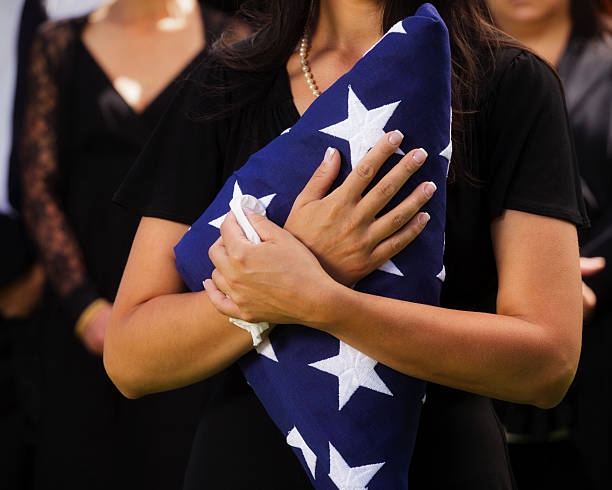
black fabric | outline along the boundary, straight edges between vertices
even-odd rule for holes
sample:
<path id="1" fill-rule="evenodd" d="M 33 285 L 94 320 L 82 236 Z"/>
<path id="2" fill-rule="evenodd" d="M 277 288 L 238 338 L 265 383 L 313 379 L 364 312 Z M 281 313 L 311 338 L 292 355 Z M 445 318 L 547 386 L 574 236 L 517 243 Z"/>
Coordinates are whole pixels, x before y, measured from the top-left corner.
<path id="1" fill-rule="evenodd" d="M 22 490 L 30 487 L 32 470 L 32 427 L 37 413 L 35 400 L 38 384 L 35 376 L 36 364 L 31 351 L 21 348 L 31 340 L 31 320 L 8 320 L 0 316 L 0 473 L 2 480 L 2 488 L 8 490 Z M 6 287 L 23 275 L 33 263 L 35 255 L 34 247 L 28 237 L 18 213 L 12 216 L 0 215 L 0 254 L 2 258 L 0 272 L 0 288 Z M 24 79 L 29 59 L 29 52 L 33 36 L 39 24 L 45 20 L 45 13 L 40 0 L 25 0 L 21 14 L 18 43 L 16 85 L 12 126 L 13 142 L 18 141 L 21 129 L 24 99 Z M 18 177 L 16 156 L 14 151 L 10 158 L 9 181 L 9 197 L 14 208 L 18 210 Z"/>
<path id="2" fill-rule="evenodd" d="M 573 477 L 579 473 L 583 482 L 579 488 L 612 489 L 612 471 L 610 467 L 612 428 L 610 423 L 612 379 L 612 332 L 612 201 L 610 191 L 612 187 L 612 52 L 608 39 L 586 39 L 573 36 L 559 64 L 559 72 L 564 82 L 568 108 L 587 209 L 592 224 L 590 228 L 580 230 L 581 256 L 605 256 L 608 266 L 600 274 L 584 280 L 597 294 L 597 306 L 594 316 L 584 324 L 581 359 L 576 377 L 564 401 L 552 410 L 542 410 L 532 407 L 509 405 L 500 406 L 501 417 L 511 433 L 518 434 L 530 444 L 513 444 L 512 453 L 518 477 L 534 483 L 541 480 L 550 459 L 544 449 L 555 454 L 556 458 L 574 462 L 559 466 L 558 476 L 564 476 L 566 484 L 557 488 L 575 488 Z M 550 442 L 564 434 L 564 442 Z"/>
<path id="3" fill-rule="evenodd" d="M 19 156 L 18 145 L 23 123 L 23 115 L 25 111 L 25 100 L 30 56 L 32 43 L 38 27 L 48 18 L 42 0 L 25 0 L 22 13 L 18 43 L 18 60 L 16 84 L 13 111 L 13 142 L 10 160 L 9 189 L 9 197 L 12 205 L 15 209 L 19 209 L 21 205 L 21 198 L 19 176 Z"/>
<path id="4" fill-rule="evenodd" d="M 31 44 L 37 28 L 46 18 L 46 14 L 40 0 L 26 0 L 23 6 L 19 30 L 17 61 L 17 74 L 16 78 L 12 127 L 13 137 L 13 142 L 9 166 L 9 198 L 14 209 L 20 209 L 20 201 L 19 168 L 17 145 L 21 134 L 25 100 L 25 83 L 29 61 Z M 0 288 L 17 279 L 32 265 L 35 255 L 34 247 L 28 237 L 22 222 L 18 215 L 12 216 L 0 215 L 0 234 L 3 238 L 0 244 L 0 253 L 2 257 L 10 257 L 10 260 L 3 260 L 0 270 Z"/>
<path id="5" fill-rule="evenodd" d="M 0 271 L 0 288 L 6 287 L 23 275 L 33 263 L 35 254 L 33 246 L 26 232 L 24 225 L 18 216 L 11 216 L 0 214 L 0 236 L 2 236 L 2 240 L 0 240 L 0 256 L 4 257 Z"/>
<path id="6" fill-rule="evenodd" d="M 142 113 L 135 113 L 114 88 L 111 82 L 80 40 L 86 17 L 45 24 L 35 38 L 22 147 L 22 178 L 33 185 L 25 188 L 23 213 L 35 238 L 47 271 L 58 271 L 59 278 L 51 275 L 37 323 L 37 336 L 31 349 L 36 350 L 40 364 L 40 416 L 37 434 L 35 489 L 175 489 L 181 486 L 199 414 L 208 396 L 207 384 L 200 383 L 185 389 L 134 400 L 125 399 L 109 380 L 100 357 L 90 354 L 73 332 L 75 319 L 93 298 L 102 297 L 113 302 L 140 218 L 112 204 L 112 195 L 132 164 L 175 93 L 176 83 L 170 83 Z M 212 21 L 206 25 L 209 41 L 222 25 Z M 226 19 L 204 8 L 203 22 Z M 78 286 L 62 296 L 61 286 L 71 281 Z"/>
<path id="7" fill-rule="evenodd" d="M 568 220 L 578 225 L 587 224 L 579 184 L 560 83 L 551 69 L 532 55 L 515 49 L 503 49 L 483 86 L 481 103 L 468 153 L 472 177 L 481 181 L 478 187 L 461 178 L 449 186 L 446 257 L 447 277 L 442 296 L 442 306 L 494 313 L 497 279 L 490 235 L 490 222 L 508 208 Z M 206 69 L 204 64 L 193 76 L 194 81 L 184 86 L 115 197 L 117 202 L 142 214 L 192 224 L 214 197 L 223 178 L 246 162 L 248 156 L 295 123 L 299 115 L 293 103 L 286 71 L 282 69 L 272 75 L 257 101 L 217 122 L 199 122 L 188 115 L 207 104 L 232 104 L 232 98 L 202 94 L 197 82 L 207 77 L 232 76 Z M 488 399 L 431 384 L 418 438 L 411 478 L 412 488 L 506 489 L 513 487 L 502 429 Z M 241 461 L 253 457 L 245 437 L 248 425 L 236 425 L 229 416 L 224 423 L 208 424 L 205 439 L 201 432 L 191 457 L 206 468 L 190 466 L 187 476 L 188 489 L 207 488 L 211 480 L 198 479 L 205 473 L 220 485 L 224 477 L 214 469 L 228 457 Z M 240 405 L 254 396 L 242 378 L 241 394 L 227 388 L 229 376 L 242 377 L 235 367 L 217 378 L 218 391 L 201 417 L 204 423 L 211 418 L 211 412 L 222 413 L 218 407 Z M 272 430 L 267 437 L 268 451 L 285 452 L 291 451 Z M 241 410 L 241 418 L 260 424 L 261 411 Z M 236 488 L 248 488 L 251 475 L 245 474 Z M 260 457 L 262 466 L 267 467 L 268 453 Z M 267 485 L 277 476 L 270 473 Z M 282 467 L 276 469 L 285 478 Z"/>

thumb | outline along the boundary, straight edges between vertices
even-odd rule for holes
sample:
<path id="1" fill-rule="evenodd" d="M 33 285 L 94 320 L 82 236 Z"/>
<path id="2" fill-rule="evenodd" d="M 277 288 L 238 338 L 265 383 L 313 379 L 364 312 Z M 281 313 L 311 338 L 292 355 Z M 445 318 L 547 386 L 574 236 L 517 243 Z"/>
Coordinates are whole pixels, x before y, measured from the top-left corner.
<path id="1" fill-rule="evenodd" d="M 314 173 L 304 188 L 296 199 L 293 207 L 297 209 L 312 201 L 322 199 L 328 192 L 333 183 L 337 177 L 340 169 L 341 162 L 339 153 L 336 149 L 329 147 L 326 151 L 323 161 Z"/>
<path id="2" fill-rule="evenodd" d="M 589 277 L 594 275 L 598 273 L 606 267 L 606 260 L 602 257 L 595 257 L 591 258 L 581 257 L 580 260 L 580 265 L 581 273 L 583 277 Z"/>
<path id="3" fill-rule="evenodd" d="M 244 208 L 244 213 L 252 226 L 259 236 L 262 242 L 271 241 L 285 231 L 280 227 L 266 217 L 254 212 L 248 208 Z"/>

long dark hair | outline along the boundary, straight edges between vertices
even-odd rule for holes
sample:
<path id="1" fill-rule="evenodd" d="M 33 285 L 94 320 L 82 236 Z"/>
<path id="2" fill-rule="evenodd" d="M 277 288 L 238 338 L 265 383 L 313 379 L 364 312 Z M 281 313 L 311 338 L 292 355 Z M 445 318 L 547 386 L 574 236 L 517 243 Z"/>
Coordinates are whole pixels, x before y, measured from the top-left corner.
<path id="1" fill-rule="evenodd" d="M 476 110 L 481 80 L 487 68 L 492 66 L 496 49 L 502 44 L 517 44 L 493 25 L 493 21 L 485 0 L 431 0 L 432 4 L 437 8 L 449 28 L 452 59 L 452 102 L 453 108 L 454 174 L 464 175 L 464 149 L 471 130 L 472 116 Z M 211 51 L 212 61 L 241 74 L 236 85 L 266 86 L 266 74 L 274 73 L 289 60 L 309 22 L 316 18 L 320 0 L 247 0 L 242 6 L 238 15 L 252 28 L 252 35 L 241 43 L 233 43 L 230 36 L 220 38 Z M 423 2 L 419 0 L 381 0 L 383 11 L 383 31 L 387 30 L 401 19 L 413 14 Z M 257 99 L 259 95 L 257 89 L 246 91 L 231 109 Z"/>

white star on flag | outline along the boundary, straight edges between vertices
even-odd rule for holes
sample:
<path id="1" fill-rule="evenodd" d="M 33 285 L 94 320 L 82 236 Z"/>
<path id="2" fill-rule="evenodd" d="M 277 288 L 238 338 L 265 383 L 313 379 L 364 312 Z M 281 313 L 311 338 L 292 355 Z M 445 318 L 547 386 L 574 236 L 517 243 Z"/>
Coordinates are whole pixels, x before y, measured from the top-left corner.
<path id="1" fill-rule="evenodd" d="M 393 394 L 385 384 L 373 368 L 379 363 L 364 354 L 339 340 L 339 355 L 313 363 L 309 364 L 310 366 L 338 377 L 339 385 L 339 406 L 338 410 L 341 410 L 357 390 L 360 386 L 388 395 L 393 396 Z"/>
<path id="2" fill-rule="evenodd" d="M 436 276 L 441 282 L 445 282 L 446 276 L 446 271 L 445 266 L 443 263 L 442 269 L 438 275 Z M 444 255 L 446 240 L 445 234 L 444 234 L 443 253 Z"/>
<path id="3" fill-rule="evenodd" d="M 350 160 L 353 169 L 356 165 L 385 133 L 384 128 L 401 101 L 394 102 L 374 109 L 368 110 L 354 92 L 349 84 L 348 89 L 348 116 L 345 120 L 319 130 L 322 132 L 348 141 L 350 148 Z M 398 147 L 396 154 L 405 155 Z"/>
<path id="4" fill-rule="evenodd" d="M 444 157 L 450 164 L 453 149 L 452 140 L 451 140 L 448 145 L 440 154 L 440 156 Z"/>
<path id="5" fill-rule="evenodd" d="M 450 169 L 450 165 L 452 157 L 453 150 L 452 135 L 452 121 L 453 117 L 451 108 L 450 120 L 449 137 L 449 144 L 439 155 L 443 157 L 448 161 L 447 172 L 447 178 Z"/>
<path id="6" fill-rule="evenodd" d="M 385 463 L 379 463 L 350 468 L 344 459 L 331 443 L 329 443 L 330 455 L 330 470 L 329 477 L 339 490 L 366 490 L 366 486 Z"/>
<path id="7" fill-rule="evenodd" d="M 365 52 L 363 56 L 367 54 L 375 47 L 384 39 L 390 34 L 396 33 L 397 34 L 402 34 L 406 35 L 407 33 L 403 26 L 403 21 L 400 21 L 397 23 L 382 36 L 380 40 L 375 43 L 369 50 Z"/>
<path id="8" fill-rule="evenodd" d="M 301 450 L 309 470 L 315 479 L 315 473 L 317 457 L 315 454 L 306 443 L 302 436 L 295 426 L 288 434 L 286 440 L 288 445 L 296 448 Z"/>
<path id="9" fill-rule="evenodd" d="M 277 194 L 271 194 L 258 199 L 266 210 L 272 200 Z M 223 223 L 227 215 L 227 213 L 222 216 L 210 222 L 209 221 L 209 225 L 219 229 Z M 234 185 L 233 194 L 233 198 L 242 197 L 243 193 L 237 181 L 236 181 Z"/>
<path id="10" fill-rule="evenodd" d="M 446 276 L 446 272 L 444 264 L 442 268 L 442 269 L 438 275 L 436 276 L 441 282 L 445 282 Z"/>
<path id="11" fill-rule="evenodd" d="M 272 361 L 279 362 L 273 347 L 269 338 L 265 338 L 260 344 L 255 347 L 257 353 L 272 360 Z"/>
<path id="12" fill-rule="evenodd" d="M 320 130 L 322 132 L 348 141 L 350 148 L 350 161 L 353 169 L 356 165 L 385 133 L 384 128 L 401 101 L 394 102 L 374 109 L 368 110 L 354 92 L 349 84 L 348 89 L 348 116 L 345 120 Z M 401 271 L 392 261 L 388 261 L 377 270 L 404 277 Z M 398 148 L 395 153 L 404 155 L 403 151 Z"/>

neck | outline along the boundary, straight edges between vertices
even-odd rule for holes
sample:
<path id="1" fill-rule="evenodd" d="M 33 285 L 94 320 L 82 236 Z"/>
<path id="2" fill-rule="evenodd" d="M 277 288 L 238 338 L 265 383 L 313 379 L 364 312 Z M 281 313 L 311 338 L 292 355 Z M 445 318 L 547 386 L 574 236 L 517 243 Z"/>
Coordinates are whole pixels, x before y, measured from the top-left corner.
<path id="1" fill-rule="evenodd" d="M 569 10 L 554 13 L 536 21 L 528 22 L 499 22 L 499 27 L 520 41 L 528 47 L 532 49 L 554 66 L 558 65 L 563 54 L 567 46 L 572 30 L 572 23 Z"/>
<path id="2" fill-rule="evenodd" d="M 382 13 L 381 2 L 374 0 L 321 0 L 318 22 L 311 37 L 313 49 L 324 50 L 339 50 L 350 54 L 354 53 L 359 57 L 376 42 L 382 34 Z"/>
<path id="3" fill-rule="evenodd" d="M 195 0 L 117 0 L 110 6 L 109 15 L 114 20 L 122 22 L 145 21 L 156 21 L 163 18 L 174 17 L 183 17 L 195 9 Z"/>

